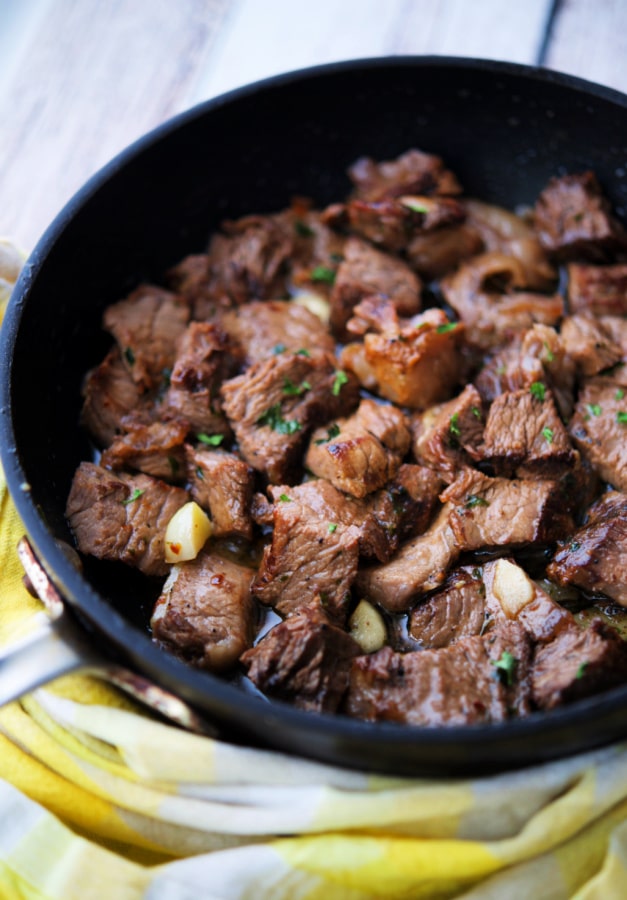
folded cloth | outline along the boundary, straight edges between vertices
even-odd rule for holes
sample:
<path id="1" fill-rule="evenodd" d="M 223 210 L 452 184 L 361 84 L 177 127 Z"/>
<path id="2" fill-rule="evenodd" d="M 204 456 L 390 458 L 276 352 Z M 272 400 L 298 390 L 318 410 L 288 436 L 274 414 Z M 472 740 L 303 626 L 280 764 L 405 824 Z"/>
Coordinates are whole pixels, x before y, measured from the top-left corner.
<path id="1" fill-rule="evenodd" d="M 113 688 L 93 677 L 74 675 L 60 679 L 0 711 L 0 897 L 63 900 L 95 898 L 179 900 L 213 898 L 364 900 L 371 898 L 577 898 L 585 900 L 627 897 L 627 743 L 545 765 L 477 779 L 405 779 L 384 777 L 336 768 L 273 752 L 232 745 L 157 722 Z M 4 651 L 40 621 L 42 606 L 25 591 L 15 549 L 23 530 L 0 471 L 0 646 Z"/>

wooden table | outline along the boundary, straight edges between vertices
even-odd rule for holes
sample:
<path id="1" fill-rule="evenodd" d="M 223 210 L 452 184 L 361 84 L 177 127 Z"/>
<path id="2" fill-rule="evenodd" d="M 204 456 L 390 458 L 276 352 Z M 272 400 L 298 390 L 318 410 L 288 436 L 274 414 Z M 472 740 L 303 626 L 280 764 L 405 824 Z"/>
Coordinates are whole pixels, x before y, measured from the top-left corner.
<path id="1" fill-rule="evenodd" d="M 172 115 L 214 95 L 257 78 L 305 66 L 342 59 L 395 54 L 433 54 L 493 58 L 546 66 L 627 91 L 627 0 L 316 0 L 308 5 L 297 0 L 0 0 L 0 233 L 29 250 L 61 207 L 89 176 L 134 139 Z"/>

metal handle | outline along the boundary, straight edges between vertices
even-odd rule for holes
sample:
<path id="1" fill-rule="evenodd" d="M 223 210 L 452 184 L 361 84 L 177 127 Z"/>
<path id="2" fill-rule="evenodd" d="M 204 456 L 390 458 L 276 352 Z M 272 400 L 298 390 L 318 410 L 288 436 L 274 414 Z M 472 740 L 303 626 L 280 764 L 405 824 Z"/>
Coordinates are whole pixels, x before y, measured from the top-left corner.
<path id="1" fill-rule="evenodd" d="M 108 681 L 148 707 L 184 728 L 202 734 L 216 736 L 216 730 L 206 722 L 190 707 L 177 697 L 139 675 L 107 660 L 93 647 L 79 625 L 68 614 L 62 597 L 36 556 L 28 540 L 24 536 L 18 546 L 18 554 L 32 588 L 43 603 L 49 616 L 38 629 L 22 641 L 0 651 L 0 707 L 57 678 L 80 670 Z"/>

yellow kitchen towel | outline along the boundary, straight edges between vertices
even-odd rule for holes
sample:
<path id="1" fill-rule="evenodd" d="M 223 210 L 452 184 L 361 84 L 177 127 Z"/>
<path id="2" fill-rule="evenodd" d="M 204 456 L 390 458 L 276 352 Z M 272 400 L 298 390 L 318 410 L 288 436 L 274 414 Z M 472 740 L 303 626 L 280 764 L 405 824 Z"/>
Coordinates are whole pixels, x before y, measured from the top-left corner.
<path id="1" fill-rule="evenodd" d="M 201 898 L 256 900 L 366 900 L 370 898 L 573 898 L 595 900 L 627 897 L 627 743 L 541 766 L 475 779 L 404 779 L 369 775 L 191 734 L 154 720 L 111 687 L 92 677 L 71 675 L 0 710 L 0 899 L 74 900 L 115 896 L 116 900 L 197 900 Z M 0 472 L 0 647 L 4 652 L 41 617 L 41 605 L 24 590 L 15 548 L 23 532 Z"/>

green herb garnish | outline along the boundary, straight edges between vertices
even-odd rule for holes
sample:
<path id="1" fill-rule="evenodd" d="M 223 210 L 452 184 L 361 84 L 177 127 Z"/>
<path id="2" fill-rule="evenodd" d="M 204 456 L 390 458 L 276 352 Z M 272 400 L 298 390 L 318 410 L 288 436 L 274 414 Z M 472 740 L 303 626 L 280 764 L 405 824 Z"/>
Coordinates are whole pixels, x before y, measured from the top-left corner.
<path id="1" fill-rule="evenodd" d="M 281 405 L 277 403 L 272 405 L 266 412 L 256 420 L 256 424 L 269 426 L 272 430 L 282 434 L 290 435 L 302 429 L 301 424 L 295 420 L 287 420 L 282 417 Z"/>
<path id="2" fill-rule="evenodd" d="M 131 495 L 131 496 L 123 500 L 122 503 L 123 505 L 127 505 L 137 500 L 141 496 L 145 493 L 145 489 L 138 489 L 136 488 Z"/>
<path id="3" fill-rule="evenodd" d="M 554 438 L 554 434 L 553 430 L 549 427 L 542 428 L 542 434 L 546 441 L 550 444 L 552 443 Z"/>
<path id="4" fill-rule="evenodd" d="M 333 523 L 329 523 L 328 528 L 328 532 L 332 534 L 333 533 L 337 530 L 337 524 Z"/>
<path id="5" fill-rule="evenodd" d="M 508 686 L 512 686 L 514 682 L 515 672 L 517 665 L 517 659 L 506 649 L 498 660 L 491 660 L 491 664 L 495 667 L 502 682 Z"/>
<path id="6" fill-rule="evenodd" d="M 304 348 L 302 348 L 297 351 L 296 350 L 296 355 L 298 355 L 309 358 L 311 356 L 310 351 Z"/>
<path id="7" fill-rule="evenodd" d="M 279 496 L 279 500 L 282 502 L 292 502 L 292 498 L 287 495 L 283 493 Z"/>
<path id="8" fill-rule="evenodd" d="M 483 417 L 479 408 L 475 406 L 471 407 L 471 411 L 474 417 L 480 420 Z"/>
<path id="9" fill-rule="evenodd" d="M 598 404 L 587 404 L 587 408 L 589 412 L 592 416 L 599 417 L 602 413 L 602 407 Z"/>
<path id="10" fill-rule="evenodd" d="M 550 348 L 547 342 L 545 340 L 544 344 L 545 352 L 545 361 L 550 363 L 554 361 L 554 354 Z"/>
<path id="11" fill-rule="evenodd" d="M 615 394 L 614 399 L 619 400 L 623 399 L 625 395 L 625 393 L 623 389 L 622 388 L 618 388 Z"/>
<path id="12" fill-rule="evenodd" d="M 320 265 L 313 269 L 310 275 L 310 280 L 313 282 L 321 282 L 329 284 L 333 284 L 335 280 L 336 276 L 335 270 L 326 266 Z"/>
<path id="13" fill-rule="evenodd" d="M 428 214 L 429 210 L 425 204 L 418 201 L 413 200 L 410 198 L 404 198 L 401 202 L 403 206 L 404 206 L 414 212 L 420 213 L 424 215 Z"/>
<path id="14" fill-rule="evenodd" d="M 314 230 L 301 220 L 295 220 L 294 227 L 297 234 L 302 237 L 310 237 L 314 236 Z"/>
<path id="15" fill-rule="evenodd" d="M 278 355 L 282 353 L 287 349 L 285 344 L 283 343 L 277 343 L 272 349 L 272 354 L 274 355 Z"/>
<path id="16" fill-rule="evenodd" d="M 616 415 L 616 421 L 621 424 L 627 424 L 627 412 L 622 411 L 618 411 Z"/>
<path id="17" fill-rule="evenodd" d="M 459 427 L 459 412 L 455 412 L 450 418 L 449 425 L 449 432 L 456 437 L 461 436 L 461 431 Z"/>
<path id="18" fill-rule="evenodd" d="M 338 396 L 341 390 L 342 386 L 346 384 L 349 379 L 347 374 L 342 370 L 336 370 L 334 380 L 332 387 L 332 393 L 334 396 Z"/>
<path id="19" fill-rule="evenodd" d="M 126 360 L 130 366 L 134 365 L 135 361 L 135 356 L 133 351 L 130 347 L 126 347 L 124 351 L 124 356 Z"/>
<path id="20" fill-rule="evenodd" d="M 577 670 L 575 678 L 577 679 L 581 679 L 584 675 L 585 671 L 589 664 L 588 661 L 583 661 L 579 666 Z"/>
<path id="21" fill-rule="evenodd" d="M 201 467 L 197 466 L 195 470 L 196 475 L 199 480 L 203 481 L 205 480 L 205 476 L 203 471 Z"/>
<path id="22" fill-rule="evenodd" d="M 435 328 L 436 334 L 442 334 L 450 332 L 454 330 L 458 327 L 458 322 L 447 322 L 449 323 L 441 324 Z"/>
<path id="23" fill-rule="evenodd" d="M 334 422 L 327 430 L 327 437 L 315 440 L 314 442 L 317 446 L 328 442 L 338 436 L 340 432 L 340 427 Z"/>
<path id="24" fill-rule="evenodd" d="M 303 381 L 300 385 L 296 385 L 288 378 L 284 379 L 283 393 L 289 396 L 299 396 L 311 389 L 311 384 L 307 381 Z"/>
<path id="25" fill-rule="evenodd" d="M 224 435 L 220 434 L 208 435 L 205 433 L 198 433 L 196 437 L 198 441 L 209 446 L 219 446 L 224 439 Z"/>
<path id="26" fill-rule="evenodd" d="M 546 393 L 546 385 L 542 382 L 533 382 L 530 386 L 529 390 L 532 396 L 540 401 L 544 401 Z"/>
<path id="27" fill-rule="evenodd" d="M 467 498 L 465 505 L 466 508 L 469 509 L 476 507 L 485 507 L 489 506 L 489 502 L 484 498 L 477 495 L 470 494 Z"/>

